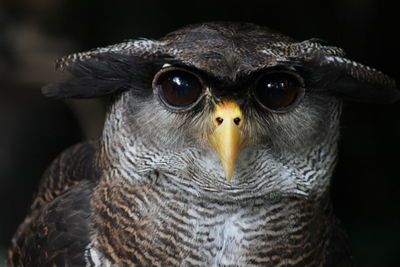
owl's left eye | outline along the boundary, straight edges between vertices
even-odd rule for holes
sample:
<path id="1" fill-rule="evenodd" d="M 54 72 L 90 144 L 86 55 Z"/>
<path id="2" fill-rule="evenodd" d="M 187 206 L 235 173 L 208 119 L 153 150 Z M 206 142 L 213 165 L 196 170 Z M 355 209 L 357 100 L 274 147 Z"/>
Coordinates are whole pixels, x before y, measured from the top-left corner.
<path id="1" fill-rule="evenodd" d="M 189 71 L 179 68 L 175 68 L 171 67 L 171 68 L 164 69 L 157 73 L 153 81 L 153 88 L 160 99 L 170 110 L 178 112 L 187 111 L 198 103 L 203 96 L 204 88 L 202 81 L 199 76 Z"/>
<path id="2" fill-rule="evenodd" d="M 296 73 L 291 71 L 281 70 L 283 71 L 274 71 L 268 72 L 263 75 L 257 80 L 254 91 L 256 99 L 263 107 L 272 112 L 280 113 L 289 111 L 304 95 L 304 80 Z"/>

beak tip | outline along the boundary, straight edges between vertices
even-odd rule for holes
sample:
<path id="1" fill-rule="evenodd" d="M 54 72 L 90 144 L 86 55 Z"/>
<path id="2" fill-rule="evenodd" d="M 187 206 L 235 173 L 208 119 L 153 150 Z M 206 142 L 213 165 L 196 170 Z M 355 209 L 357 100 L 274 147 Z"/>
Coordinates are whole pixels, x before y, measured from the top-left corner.
<path id="1" fill-rule="evenodd" d="M 234 172 L 234 168 L 232 164 L 231 166 L 228 167 L 227 165 L 224 169 L 226 181 L 229 182 L 232 180 Z"/>

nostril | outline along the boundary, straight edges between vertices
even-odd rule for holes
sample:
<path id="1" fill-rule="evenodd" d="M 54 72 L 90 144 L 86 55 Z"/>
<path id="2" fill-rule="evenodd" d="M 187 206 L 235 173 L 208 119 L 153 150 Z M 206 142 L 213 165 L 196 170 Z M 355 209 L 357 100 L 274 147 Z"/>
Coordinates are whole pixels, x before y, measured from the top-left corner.
<path id="1" fill-rule="evenodd" d="M 223 123 L 223 119 L 221 117 L 217 117 L 216 120 L 217 124 L 220 125 Z"/>
<path id="2" fill-rule="evenodd" d="M 236 125 L 239 125 L 241 121 L 242 120 L 238 117 L 233 120 Z"/>

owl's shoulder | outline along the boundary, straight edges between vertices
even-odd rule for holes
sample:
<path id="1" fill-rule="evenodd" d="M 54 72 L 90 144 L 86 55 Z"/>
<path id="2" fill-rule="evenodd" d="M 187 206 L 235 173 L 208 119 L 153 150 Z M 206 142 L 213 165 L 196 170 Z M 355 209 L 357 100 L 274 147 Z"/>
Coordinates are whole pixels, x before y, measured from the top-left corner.
<path id="1" fill-rule="evenodd" d="M 101 174 L 95 163 L 95 157 L 97 149 L 97 142 L 85 142 L 74 146 L 61 153 L 52 163 L 43 176 L 29 214 L 19 228 L 12 241 L 8 256 L 10 265 L 43 266 L 50 264 L 74 266 L 84 266 L 84 252 L 90 240 L 90 200 L 91 194 Z"/>
<path id="2" fill-rule="evenodd" d="M 85 251 L 91 239 L 91 229 L 90 216 L 91 212 L 90 199 L 93 187 L 90 181 L 83 181 L 83 182 L 73 185 L 66 191 L 32 212 L 20 226 L 12 241 L 11 247 L 9 251 L 9 262 L 11 266 L 85 266 Z"/>
<path id="3" fill-rule="evenodd" d="M 81 183 L 83 181 L 91 181 L 95 182 L 101 177 L 101 170 L 96 165 L 96 153 L 98 149 L 98 141 L 89 141 L 77 144 L 67 149 L 56 158 L 45 172 L 39 185 L 39 188 L 31 208 L 33 210 L 38 208 L 45 204 L 50 202 L 56 198 L 56 197 L 70 189 L 71 186 Z"/>

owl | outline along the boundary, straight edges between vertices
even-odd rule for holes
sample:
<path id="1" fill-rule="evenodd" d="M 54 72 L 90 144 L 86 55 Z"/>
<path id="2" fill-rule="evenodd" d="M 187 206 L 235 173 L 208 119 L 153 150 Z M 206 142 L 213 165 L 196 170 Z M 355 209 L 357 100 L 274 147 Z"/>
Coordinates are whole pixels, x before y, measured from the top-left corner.
<path id="1" fill-rule="evenodd" d="M 187 26 L 173 32 L 158 40 L 139 39 L 64 57 L 57 62 L 57 68 L 70 72 L 68 79 L 43 87 L 44 95 L 58 99 L 108 97 L 108 107 L 101 139 L 79 144 L 63 152 L 45 172 L 29 213 L 15 234 L 8 255 L 9 266 L 352 266 L 352 256 L 347 243 L 346 236 L 332 210 L 329 190 L 331 177 L 336 163 L 341 107 L 344 100 L 385 103 L 394 103 L 400 96 L 393 80 L 381 72 L 346 58 L 343 49 L 327 45 L 316 39 L 298 41 L 267 28 L 248 23 L 213 22 Z"/>

